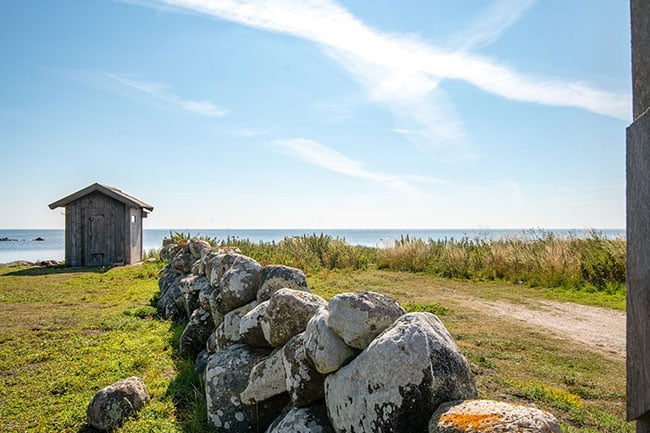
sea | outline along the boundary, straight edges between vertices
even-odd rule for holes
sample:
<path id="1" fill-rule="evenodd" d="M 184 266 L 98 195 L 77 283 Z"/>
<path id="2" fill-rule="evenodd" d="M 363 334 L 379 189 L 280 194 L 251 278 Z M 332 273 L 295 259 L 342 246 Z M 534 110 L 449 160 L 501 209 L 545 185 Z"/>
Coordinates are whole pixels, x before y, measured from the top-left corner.
<path id="1" fill-rule="evenodd" d="M 278 241 L 291 237 L 316 234 L 322 234 L 345 240 L 348 244 L 382 248 L 392 246 L 395 241 L 407 236 L 411 239 L 433 240 L 470 238 L 471 239 L 497 239 L 506 237 L 535 238 L 544 233 L 553 233 L 558 236 L 587 236 L 595 230 L 588 229 L 531 229 L 527 230 L 517 229 L 143 229 L 143 251 L 161 248 L 163 238 L 175 232 L 224 240 L 228 238 L 246 239 L 256 243 Z M 18 230 L 12 229 L 4 230 L 0 229 L 0 263 L 6 263 L 18 260 L 34 261 L 49 260 L 64 261 L 65 234 L 63 229 L 40 229 Z M 625 229 L 598 229 L 596 233 L 607 238 L 625 238 Z"/>

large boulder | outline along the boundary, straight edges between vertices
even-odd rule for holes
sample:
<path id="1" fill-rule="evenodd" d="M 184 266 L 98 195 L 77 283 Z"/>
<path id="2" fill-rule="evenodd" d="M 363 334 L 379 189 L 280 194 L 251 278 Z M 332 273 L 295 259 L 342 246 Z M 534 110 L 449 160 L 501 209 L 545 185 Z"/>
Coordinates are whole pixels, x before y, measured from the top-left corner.
<path id="1" fill-rule="evenodd" d="M 189 274 L 180 279 L 179 284 L 180 290 L 183 296 L 183 300 L 185 309 L 186 316 L 190 317 L 193 311 L 200 306 L 199 299 L 200 293 L 204 286 L 210 285 L 206 277 Z"/>
<path id="2" fill-rule="evenodd" d="M 288 288 L 301 291 L 310 292 L 303 270 L 282 265 L 267 265 L 262 269 L 261 276 L 261 284 L 257 296 L 258 303 L 270 299 L 273 293 L 282 288 Z"/>
<path id="3" fill-rule="evenodd" d="M 216 328 L 213 340 L 208 343 L 214 346 L 215 350 L 220 350 L 228 346 L 242 341 L 239 331 L 241 318 L 256 306 L 256 301 L 253 302 L 230 312 L 224 316 L 220 324 Z M 211 350 L 210 345 L 207 350 Z"/>
<path id="4" fill-rule="evenodd" d="M 209 354 L 215 353 L 217 351 L 222 349 L 222 347 L 219 347 L 219 342 L 217 338 L 218 336 L 217 331 L 220 327 L 221 328 L 221 332 L 223 335 L 223 324 L 219 324 L 215 329 L 215 331 L 210 334 L 206 343 L 206 349 Z"/>
<path id="5" fill-rule="evenodd" d="M 477 397 L 477 389 L 470 367 L 441 321 L 431 313 L 410 313 L 400 317 L 368 346 L 360 355 L 347 365 L 327 377 L 325 384 L 326 401 L 332 425 L 338 433 L 366 432 L 381 433 L 424 433 L 435 409 L 443 402 Z"/>
<path id="6" fill-rule="evenodd" d="M 207 241 L 195 238 L 191 238 L 187 244 L 189 252 L 194 260 L 200 259 L 202 254 L 201 254 L 204 249 L 210 249 L 211 245 Z"/>
<path id="7" fill-rule="evenodd" d="M 205 282 L 205 284 L 201 286 L 199 293 L 198 302 L 199 300 L 199 305 L 207 311 L 211 311 L 210 299 L 213 295 L 216 289 L 211 286 L 208 279 L 204 276 L 202 276 Z"/>
<path id="8" fill-rule="evenodd" d="M 271 345 L 265 340 L 262 328 L 262 320 L 266 314 L 269 302 L 268 300 L 258 305 L 242 317 L 239 324 L 240 328 L 239 329 L 240 339 L 250 345 L 256 347 L 268 347 Z"/>
<path id="9" fill-rule="evenodd" d="M 287 288 L 283 288 L 275 292 L 270 299 L 266 312 L 262 320 L 262 328 L 265 340 L 274 347 L 279 347 L 285 344 L 292 337 L 304 331 L 309 320 L 318 309 L 327 305 L 325 300 L 316 295 L 302 291 Z"/>
<path id="10" fill-rule="evenodd" d="M 293 337 L 283 348 L 283 361 L 285 370 L 286 388 L 291 398 L 293 406 L 298 407 L 305 406 L 313 402 L 320 400 L 324 397 L 324 381 L 326 376 L 318 372 L 311 363 L 305 354 L 304 332 Z"/>
<path id="11" fill-rule="evenodd" d="M 245 390 L 241 393 L 240 398 L 246 404 L 253 404 L 287 392 L 285 377 L 285 369 L 283 359 L 283 353 L 281 349 L 278 349 L 267 358 L 254 366 L 250 374 L 248 384 Z"/>
<path id="12" fill-rule="evenodd" d="M 221 314 L 217 308 L 217 302 L 216 300 L 217 296 L 216 289 L 210 285 L 210 283 L 206 277 L 205 281 L 208 283 L 201 286 L 201 290 L 199 292 L 199 304 L 205 311 L 209 311 L 212 317 L 212 321 L 218 326 L 223 320 L 223 314 Z"/>
<path id="13" fill-rule="evenodd" d="M 224 325 L 224 321 L 221 324 L 217 326 L 213 334 L 211 335 L 206 343 L 206 347 L 210 353 L 214 353 L 220 350 L 222 350 L 228 346 L 238 343 L 238 341 L 233 341 L 227 338 L 225 332 Z"/>
<path id="14" fill-rule="evenodd" d="M 179 340 L 179 353 L 183 356 L 192 359 L 196 358 L 199 353 L 206 348 L 206 343 L 215 329 L 215 325 L 209 312 L 205 311 L 201 306 L 194 311 Z"/>
<path id="15" fill-rule="evenodd" d="M 229 267 L 223 274 L 218 285 L 219 289 L 216 298 L 217 308 L 223 315 L 234 309 L 256 300 L 260 281 L 260 276 L 262 268 L 258 262 L 248 257 L 241 255 L 237 255 Z"/>
<path id="16" fill-rule="evenodd" d="M 218 292 L 218 288 L 214 288 L 209 294 L 207 300 L 210 308 L 206 310 L 211 313 L 214 323 L 218 324 L 222 323 L 224 319 L 224 315 L 219 311 L 216 299 Z"/>
<path id="17" fill-rule="evenodd" d="M 216 248 L 206 248 L 201 250 L 200 267 L 200 272 L 209 279 L 211 274 L 212 266 L 212 260 L 219 254 L 223 252 Z"/>
<path id="18" fill-rule="evenodd" d="M 197 276 L 201 275 L 200 270 L 200 260 L 195 260 L 192 265 L 191 270 L 191 274 Z"/>
<path id="19" fill-rule="evenodd" d="M 331 373 L 337 370 L 351 359 L 357 355 L 358 351 L 346 345 L 342 338 L 335 334 L 327 324 L 327 320 L 329 316 L 329 312 L 327 308 L 320 308 L 310 320 L 307 325 L 304 337 L 305 343 L 305 351 L 307 356 L 311 361 L 318 372 L 325 374 Z"/>
<path id="20" fill-rule="evenodd" d="M 219 262 L 212 259 L 222 254 L 228 253 L 239 254 L 241 253 L 239 249 L 235 247 L 219 247 L 217 248 L 205 248 L 201 250 L 200 269 L 201 273 L 205 275 L 209 280 L 211 275 L 213 267 Z"/>
<path id="21" fill-rule="evenodd" d="M 359 349 L 364 349 L 378 335 L 406 311 L 393 299 L 385 295 L 369 291 L 363 291 L 356 293 L 346 293 L 337 295 L 330 300 L 329 307 L 329 316 L 327 320 L 328 326 L 350 346 Z"/>
<path id="22" fill-rule="evenodd" d="M 321 402 L 306 407 L 298 408 L 286 408 L 280 415 L 269 427 L 266 433 L 335 433 L 329 421 L 327 414 L 325 405 Z"/>
<path id="23" fill-rule="evenodd" d="M 211 258 L 206 265 L 206 271 L 208 267 L 211 269 L 209 277 L 210 284 L 214 287 L 218 287 L 221 279 L 225 273 L 237 259 L 244 256 L 240 254 L 228 251 L 222 252 Z"/>
<path id="24" fill-rule="evenodd" d="M 169 264 L 161 270 L 161 276 L 158 282 L 159 287 L 161 295 L 169 289 L 169 288 L 177 278 L 180 279 L 180 277 L 173 270 Z"/>
<path id="25" fill-rule="evenodd" d="M 189 252 L 184 252 L 184 249 L 182 249 L 171 259 L 170 264 L 172 269 L 178 274 L 186 274 L 190 272 L 193 264 L 194 260 Z"/>
<path id="26" fill-rule="evenodd" d="M 205 371 L 210 354 L 207 349 L 203 349 L 197 356 L 195 360 L 194 367 L 194 374 L 203 381 L 205 380 Z"/>
<path id="27" fill-rule="evenodd" d="M 159 281 L 160 295 L 156 305 L 164 319 L 171 319 L 174 323 L 178 323 L 188 318 L 186 311 L 184 298 L 180 288 L 180 281 L 184 276 L 177 274 L 169 265 L 163 270 L 163 274 Z"/>
<path id="28" fill-rule="evenodd" d="M 552 414 L 535 408 L 502 402 L 487 400 L 468 400 L 443 403 L 434 413 L 429 424 L 429 433 L 507 433 L 514 432 L 537 433 L 561 433 L 561 429 L 558 421 Z"/>
<path id="29" fill-rule="evenodd" d="M 268 349 L 252 348 L 243 344 L 236 344 L 210 355 L 205 372 L 205 387 L 208 421 L 210 425 L 214 427 L 217 432 L 239 433 L 262 432 L 266 429 L 286 405 L 288 399 L 286 394 L 275 397 L 253 405 L 246 405 L 241 401 L 240 396 L 248 384 L 249 375 L 252 368 L 269 354 Z"/>
<path id="30" fill-rule="evenodd" d="M 232 342 L 237 342 L 242 341 L 240 333 L 240 322 L 243 317 L 257 306 L 257 302 L 254 301 L 250 303 L 235 309 L 226 314 L 223 321 L 225 337 Z"/>
<path id="31" fill-rule="evenodd" d="M 87 422 L 93 427 L 99 430 L 110 430 L 122 423 L 124 419 L 133 413 L 143 408 L 150 400 L 150 399 L 142 379 L 137 377 L 131 377 L 115 383 L 97 392 L 91 401 L 87 409 Z"/>
<path id="32" fill-rule="evenodd" d="M 178 252 L 181 248 L 169 238 L 164 238 L 163 240 L 162 247 L 160 251 L 160 258 L 162 261 L 169 262 Z"/>

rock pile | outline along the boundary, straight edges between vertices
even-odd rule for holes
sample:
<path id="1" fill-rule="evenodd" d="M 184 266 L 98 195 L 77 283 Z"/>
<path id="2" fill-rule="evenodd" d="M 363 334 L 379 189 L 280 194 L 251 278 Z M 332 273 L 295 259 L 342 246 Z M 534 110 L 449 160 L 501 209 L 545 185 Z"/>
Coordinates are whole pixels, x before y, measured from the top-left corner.
<path id="1" fill-rule="evenodd" d="M 284 266 L 263 266 L 232 248 L 211 248 L 207 242 L 193 239 L 181 246 L 166 244 L 161 255 L 170 261 L 160 279 L 159 308 L 166 318 L 188 322 L 179 342 L 180 353 L 196 359 L 195 371 L 204 381 L 209 423 L 219 432 L 319 433 L 407 433 L 450 431 L 458 432 L 483 430 L 441 430 L 445 417 L 440 408 L 455 408 L 460 401 L 477 398 L 476 385 L 467 361 L 440 320 L 431 313 L 406 313 L 398 303 L 384 295 L 368 291 L 336 295 L 329 302 L 311 292 L 301 270 Z M 548 426 L 551 415 L 537 411 L 545 417 L 542 425 Z M 531 410 L 525 416 L 539 415 Z M 529 432 L 556 431 L 535 429 Z M 454 407 L 443 404 L 456 401 Z"/>

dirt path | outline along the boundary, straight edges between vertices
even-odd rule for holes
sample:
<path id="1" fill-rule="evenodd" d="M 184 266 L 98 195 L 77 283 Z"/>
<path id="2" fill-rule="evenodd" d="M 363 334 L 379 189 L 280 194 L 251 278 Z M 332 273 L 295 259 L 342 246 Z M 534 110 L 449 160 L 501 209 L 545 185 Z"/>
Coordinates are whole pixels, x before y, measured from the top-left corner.
<path id="1" fill-rule="evenodd" d="M 590 349 L 597 352 L 618 357 L 624 358 L 626 349 L 626 315 L 622 312 L 601 308 L 569 303 L 544 300 L 537 301 L 531 306 L 500 301 L 486 300 L 474 298 L 467 300 L 470 307 L 499 316 L 511 318 L 544 328 L 559 336 L 584 344 Z"/>

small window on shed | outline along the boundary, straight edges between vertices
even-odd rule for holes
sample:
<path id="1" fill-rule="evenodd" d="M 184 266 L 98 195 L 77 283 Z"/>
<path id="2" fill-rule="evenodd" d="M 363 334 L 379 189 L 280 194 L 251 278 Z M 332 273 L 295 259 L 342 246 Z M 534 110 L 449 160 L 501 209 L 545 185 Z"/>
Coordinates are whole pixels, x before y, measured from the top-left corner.
<path id="1" fill-rule="evenodd" d="M 136 223 L 136 215 L 131 215 L 131 223 L 134 224 Z"/>

